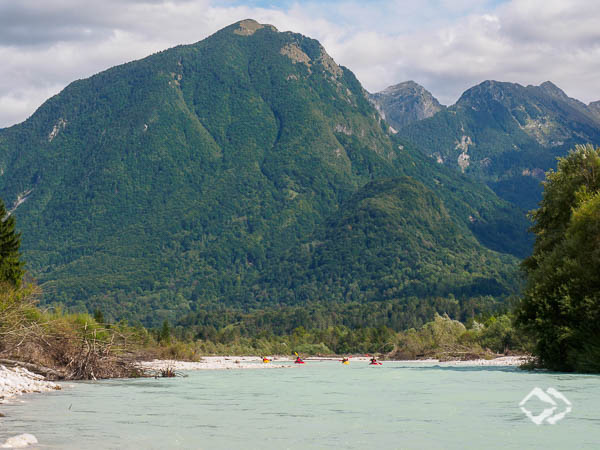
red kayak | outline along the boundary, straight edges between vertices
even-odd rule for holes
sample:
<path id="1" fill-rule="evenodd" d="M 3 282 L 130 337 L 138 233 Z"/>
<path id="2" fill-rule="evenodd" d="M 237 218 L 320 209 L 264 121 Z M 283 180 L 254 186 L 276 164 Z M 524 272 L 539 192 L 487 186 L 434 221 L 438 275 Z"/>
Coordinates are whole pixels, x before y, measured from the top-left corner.
<path id="1" fill-rule="evenodd" d="M 377 362 L 375 363 L 371 363 L 368 365 L 382 365 L 382 363 L 381 362 Z"/>
<path id="2" fill-rule="evenodd" d="M 301 360 L 297 360 L 296 359 L 295 364 L 304 364 L 305 362 Z"/>

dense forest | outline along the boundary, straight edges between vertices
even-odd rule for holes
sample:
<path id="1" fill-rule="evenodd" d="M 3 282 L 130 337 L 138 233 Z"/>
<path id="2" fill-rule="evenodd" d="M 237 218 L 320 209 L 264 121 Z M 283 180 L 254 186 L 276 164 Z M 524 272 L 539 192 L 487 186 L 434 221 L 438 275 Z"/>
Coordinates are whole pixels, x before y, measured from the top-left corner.
<path id="1" fill-rule="evenodd" d="M 206 354 L 290 354 L 294 352 L 310 355 L 373 353 L 393 358 L 432 357 L 442 359 L 492 357 L 500 353 L 534 351 L 540 366 L 559 370 L 598 372 L 598 284 L 597 269 L 600 177 L 600 149 L 589 145 L 578 147 L 559 163 L 557 172 L 549 172 L 541 207 L 532 213 L 536 238 L 534 253 L 522 263 L 528 277 L 524 298 L 517 304 L 516 318 L 505 303 L 489 298 L 462 304 L 453 298 L 438 298 L 432 303 L 415 298 L 400 308 L 392 302 L 365 305 L 361 303 L 308 304 L 244 314 L 234 309 L 206 310 L 186 317 L 173 327 L 165 320 L 160 328 L 152 331 L 122 323 L 110 324 L 99 309 L 93 316 L 41 310 L 35 305 L 36 286 L 23 281 L 24 271 L 20 251 L 20 236 L 15 230 L 15 220 L 0 202 L 0 268 L 0 355 L 5 363 L 28 364 L 47 376 L 58 378 L 91 378 L 141 375 L 133 364 L 132 350 L 155 356 L 194 359 Z M 441 309 L 460 317 L 462 322 L 436 312 Z M 490 313 L 505 308 L 504 314 Z"/>
<path id="2" fill-rule="evenodd" d="M 115 377 L 136 377 L 144 374 L 135 364 L 136 358 L 144 354 L 147 358 L 154 354 L 160 355 L 163 349 L 156 344 L 160 341 L 160 332 L 153 333 L 141 327 L 132 327 L 124 323 L 106 324 L 99 313 L 94 317 L 85 313 L 68 313 L 58 308 L 54 309 L 40 308 L 41 289 L 31 282 L 24 269 L 24 263 L 20 250 L 21 236 L 16 231 L 16 222 L 0 198 L 0 360 L 3 366 L 19 366 L 50 379 L 93 379 Z"/>
<path id="3" fill-rule="evenodd" d="M 326 309 L 321 305 L 288 308 L 277 312 L 265 310 L 252 314 L 242 314 L 234 310 L 205 311 L 182 320 L 173 328 L 165 320 L 160 328 L 152 330 L 131 326 L 124 322 L 109 324 L 101 310 L 96 310 L 93 315 L 41 309 L 36 304 L 40 292 L 37 286 L 23 281 L 24 272 L 20 251 L 20 236 L 15 231 L 15 219 L 7 214 L 4 204 L 0 201 L 0 237 L 0 326 L 0 357 L 4 364 L 23 365 L 47 377 L 62 379 L 92 379 L 108 377 L 139 376 L 144 374 L 135 364 L 135 360 L 158 357 L 193 359 L 209 354 L 290 354 L 297 351 L 305 355 L 319 355 L 369 352 L 396 358 L 436 357 L 446 359 L 458 357 L 492 357 L 495 353 L 527 349 L 528 343 L 514 328 L 510 315 L 488 316 L 484 324 L 468 319 L 469 330 L 461 322 L 434 313 L 437 308 L 459 313 L 460 309 L 457 301 L 440 299 L 433 305 L 426 305 L 415 299 L 411 302 L 413 309 L 410 314 L 395 309 L 393 304 L 367 308 L 361 304 L 352 304 Z M 423 326 L 410 328 L 406 320 L 416 317 L 423 321 Z M 390 327 L 411 329 L 405 332 L 396 332 Z M 477 305 L 471 304 L 470 316 L 475 313 Z M 424 323 L 433 313 L 434 321 Z"/>

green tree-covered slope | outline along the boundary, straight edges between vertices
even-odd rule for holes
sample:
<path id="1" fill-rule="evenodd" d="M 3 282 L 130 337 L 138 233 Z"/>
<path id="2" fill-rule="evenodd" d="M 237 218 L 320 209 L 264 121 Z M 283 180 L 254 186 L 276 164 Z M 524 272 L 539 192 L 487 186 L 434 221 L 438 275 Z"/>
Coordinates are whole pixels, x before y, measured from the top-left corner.
<path id="1" fill-rule="evenodd" d="M 518 292 L 514 270 L 510 270 L 513 257 L 500 255 L 482 247 L 463 222 L 451 214 L 438 195 L 418 181 L 410 177 L 375 180 L 362 188 L 328 220 L 310 243 L 305 244 L 274 271 L 266 275 L 267 286 L 280 286 L 282 282 L 290 296 L 290 301 L 331 300 L 345 301 L 368 300 L 397 300 L 410 297 L 426 298 L 454 296 L 464 298 L 486 295 L 498 296 Z"/>
<path id="2" fill-rule="evenodd" d="M 231 25 L 197 44 L 176 47 L 75 82 L 46 102 L 26 122 L 0 131 L 0 195 L 9 201 L 23 234 L 23 248 L 29 271 L 41 282 L 47 300 L 82 309 L 103 309 L 108 317 L 130 317 L 154 324 L 189 313 L 203 305 L 225 304 L 247 309 L 288 301 L 287 284 L 270 278 L 280 266 L 292 264 L 296 250 L 318 239 L 328 240 L 327 255 L 314 254 L 315 264 L 348 264 L 348 256 L 334 256 L 345 244 L 334 239 L 346 215 L 363 218 L 357 192 L 371 181 L 409 176 L 422 183 L 406 201 L 416 202 L 405 230 L 390 240 L 396 243 L 416 232 L 440 246 L 439 254 L 457 255 L 457 287 L 439 289 L 468 295 L 492 292 L 461 289 L 497 274 L 505 274 L 515 267 L 516 259 L 492 254 L 489 249 L 519 255 L 523 240 L 518 212 L 487 189 L 452 171 L 437 166 L 412 147 L 391 137 L 353 73 L 335 63 L 316 40 L 248 20 Z M 387 253 L 402 249 L 394 265 L 380 272 L 377 250 L 352 262 L 352 267 L 364 266 L 356 275 L 376 280 L 384 276 L 407 285 L 437 282 L 432 276 L 433 249 L 423 257 L 423 265 L 404 271 L 412 259 L 405 252 L 421 252 L 421 238 L 412 238 L 401 246 L 380 250 Z M 402 190 L 393 190 L 381 199 L 381 212 L 390 207 L 390 220 L 364 222 L 364 233 L 379 234 L 373 245 L 387 244 L 386 235 L 403 213 Z M 443 208 L 451 231 L 429 220 L 421 231 L 413 215 L 436 216 Z M 358 249 L 371 242 L 347 236 Z M 507 239 L 494 243 L 496 229 L 503 229 Z M 444 261 L 445 275 L 454 269 L 450 255 Z M 304 284 L 308 268 L 299 268 L 299 281 Z M 436 232 L 455 233 L 465 237 L 437 237 Z M 360 302 L 379 296 L 368 293 L 358 295 Z M 475 261 L 494 267 L 482 269 Z M 401 296 L 410 292 L 399 286 Z M 446 275 L 444 286 L 453 281 Z"/>

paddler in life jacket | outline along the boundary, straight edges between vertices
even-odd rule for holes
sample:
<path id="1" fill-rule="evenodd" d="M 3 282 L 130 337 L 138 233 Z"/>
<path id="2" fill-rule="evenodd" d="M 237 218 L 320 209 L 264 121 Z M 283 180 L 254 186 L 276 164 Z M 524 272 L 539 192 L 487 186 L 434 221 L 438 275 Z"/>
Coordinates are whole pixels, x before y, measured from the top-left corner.
<path id="1" fill-rule="evenodd" d="M 349 358 L 345 357 L 341 360 L 342 364 L 349 364 Z"/>
<path id="2" fill-rule="evenodd" d="M 262 359 L 263 363 L 267 363 L 271 362 L 271 360 L 265 356 L 263 356 Z"/>
<path id="3" fill-rule="evenodd" d="M 375 356 L 373 356 L 370 361 L 370 364 L 373 365 L 378 365 L 381 364 L 377 361 Z"/>
<path id="4" fill-rule="evenodd" d="M 303 364 L 304 362 L 298 355 L 295 361 L 296 364 Z"/>

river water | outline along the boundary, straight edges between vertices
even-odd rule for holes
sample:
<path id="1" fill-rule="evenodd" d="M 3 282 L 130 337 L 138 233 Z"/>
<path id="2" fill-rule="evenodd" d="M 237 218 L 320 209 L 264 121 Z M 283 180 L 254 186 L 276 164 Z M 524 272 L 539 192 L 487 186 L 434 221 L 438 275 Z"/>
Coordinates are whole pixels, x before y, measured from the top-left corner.
<path id="1" fill-rule="evenodd" d="M 491 449 L 514 449 L 533 448 L 556 449 L 600 448 L 600 376 L 548 373 L 530 373 L 507 367 L 450 367 L 427 363 L 386 362 L 383 366 L 368 366 L 366 362 L 354 361 L 348 367 L 332 361 L 309 362 L 303 366 L 277 370 L 221 370 L 188 372 L 186 378 L 119 380 L 65 384 L 63 391 L 26 396 L 0 408 L 8 416 L 1 419 L 0 438 L 27 432 L 36 435 L 41 448 L 89 449 L 237 449 L 375 448 L 442 449 L 482 448 Z M 519 403 L 535 387 L 557 389 L 572 404 L 572 411 L 555 424 L 535 424 L 520 410 Z M 535 416 L 550 405 L 533 398 L 524 405 Z M 554 397 L 557 407 L 552 416 L 566 409 L 564 401 Z"/>

